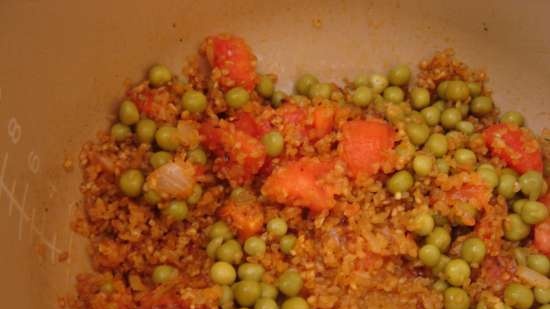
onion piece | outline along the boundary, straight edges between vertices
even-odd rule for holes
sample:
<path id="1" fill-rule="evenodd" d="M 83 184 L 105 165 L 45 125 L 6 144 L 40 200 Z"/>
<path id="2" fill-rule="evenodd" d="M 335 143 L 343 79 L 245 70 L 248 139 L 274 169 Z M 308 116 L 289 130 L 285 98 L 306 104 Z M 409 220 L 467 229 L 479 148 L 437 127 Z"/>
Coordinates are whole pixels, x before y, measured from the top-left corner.
<path id="1" fill-rule="evenodd" d="M 533 287 L 546 288 L 546 289 L 550 288 L 550 279 L 543 275 L 523 265 L 519 265 L 515 274 L 521 279 Z"/>
<path id="2" fill-rule="evenodd" d="M 182 160 L 177 160 L 174 162 L 170 162 L 158 168 L 149 175 L 147 179 L 147 186 L 161 195 L 170 197 L 183 199 L 187 197 L 192 193 L 192 189 L 195 184 L 194 174 L 195 172 L 192 164 Z"/>
<path id="3" fill-rule="evenodd" d="M 179 140 L 183 146 L 187 146 L 189 148 L 194 148 L 198 145 L 200 141 L 200 137 L 196 122 L 190 121 L 179 121 L 177 125 L 178 137 Z"/>

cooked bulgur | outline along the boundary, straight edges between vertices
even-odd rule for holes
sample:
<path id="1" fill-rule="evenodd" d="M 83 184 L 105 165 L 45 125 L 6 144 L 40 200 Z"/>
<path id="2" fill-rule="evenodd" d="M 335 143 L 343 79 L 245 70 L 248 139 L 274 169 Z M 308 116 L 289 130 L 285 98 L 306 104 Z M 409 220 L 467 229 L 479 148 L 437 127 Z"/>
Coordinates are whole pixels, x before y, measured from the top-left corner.
<path id="1" fill-rule="evenodd" d="M 483 71 L 471 70 L 448 49 L 421 63 L 415 79 L 407 65 L 396 66 L 387 75 L 373 74 L 345 84 L 322 83 L 308 73 L 297 82 L 297 94 L 287 95 L 275 89 L 276 74 L 256 74 L 256 57 L 243 39 L 226 34 L 208 37 L 200 48 L 212 70 L 203 74 L 194 60 L 178 79 L 163 65 L 153 66 L 146 80 L 130 88 L 111 132 L 100 132 L 95 140 L 84 145 L 80 157 L 84 178 L 81 186 L 84 215 L 76 219 L 74 229 L 89 239 L 93 272 L 77 276 L 77 297 L 71 307 L 86 309 L 237 308 L 241 307 L 298 309 L 305 308 L 529 308 L 550 302 L 550 261 L 550 223 L 545 205 L 549 205 L 540 144 L 514 113 L 499 120 Z"/>

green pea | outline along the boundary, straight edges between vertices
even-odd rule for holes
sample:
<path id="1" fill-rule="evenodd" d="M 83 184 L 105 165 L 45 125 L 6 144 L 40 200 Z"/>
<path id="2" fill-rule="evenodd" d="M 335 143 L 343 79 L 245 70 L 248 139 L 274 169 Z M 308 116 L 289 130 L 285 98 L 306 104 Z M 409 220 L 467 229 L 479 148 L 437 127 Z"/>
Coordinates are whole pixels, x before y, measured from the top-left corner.
<path id="1" fill-rule="evenodd" d="M 433 159 L 431 156 L 422 154 L 417 154 L 413 160 L 413 169 L 417 175 L 421 176 L 425 176 L 429 175 L 432 169 L 433 163 Z"/>
<path id="2" fill-rule="evenodd" d="M 446 105 L 445 101 L 441 100 L 439 100 L 435 102 L 432 106 L 437 108 L 440 112 L 442 112 L 446 109 Z"/>
<path id="3" fill-rule="evenodd" d="M 210 277 L 214 283 L 222 285 L 230 285 L 235 281 L 236 277 L 236 272 L 233 266 L 226 262 L 221 261 L 213 264 L 210 270 Z"/>
<path id="4" fill-rule="evenodd" d="M 138 109 L 132 101 L 126 100 L 121 103 L 119 110 L 119 119 L 121 123 L 129 126 L 135 124 L 139 121 L 140 118 L 140 114 Z"/>
<path id="5" fill-rule="evenodd" d="M 476 97 L 480 95 L 482 90 L 481 85 L 480 83 L 472 82 L 468 82 L 467 85 L 469 89 L 470 94 L 472 97 Z"/>
<path id="6" fill-rule="evenodd" d="M 100 291 L 106 294 L 112 294 L 110 293 L 114 292 L 114 287 L 112 281 L 108 281 L 104 283 L 100 286 Z"/>
<path id="7" fill-rule="evenodd" d="M 428 90 L 424 88 L 421 88 L 417 87 L 412 89 L 410 94 L 411 98 L 411 104 L 413 108 L 418 109 L 422 109 L 426 107 L 430 104 L 430 94 Z"/>
<path id="8" fill-rule="evenodd" d="M 170 153 L 163 151 L 158 151 L 151 156 L 149 160 L 150 164 L 155 168 L 158 168 L 167 163 L 172 161 L 173 157 Z"/>
<path id="9" fill-rule="evenodd" d="M 518 126 L 523 126 L 524 124 L 524 118 L 522 114 L 518 112 L 512 111 L 511 111 L 504 113 L 500 118 L 500 122 L 504 123 L 513 124 L 514 124 Z"/>
<path id="10" fill-rule="evenodd" d="M 544 180 L 541 173 L 533 171 L 528 171 L 519 177 L 518 181 L 520 186 L 521 192 L 532 200 L 537 200 L 541 194 L 543 190 L 544 186 Z"/>
<path id="11" fill-rule="evenodd" d="M 280 276 L 277 281 L 277 286 L 280 292 L 285 295 L 289 297 L 296 296 L 300 291 L 303 285 L 303 280 L 298 272 L 292 270 L 288 270 L 281 275 Z"/>
<path id="12" fill-rule="evenodd" d="M 473 263 L 478 264 L 484 259 L 486 252 L 486 248 L 484 242 L 480 239 L 476 237 L 467 239 L 462 245 L 461 250 L 461 257 L 469 263 Z"/>
<path id="13" fill-rule="evenodd" d="M 462 115 L 460 111 L 456 108 L 447 108 L 442 112 L 441 117 L 441 123 L 445 129 L 453 129 L 462 119 Z"/>
<path id="14" fill-rule="evenodd" d="M 261 295 L 262 298 L 265 298 L 276 299 L 278 295 L 278 291 L 276 287 L 274 285 L 263 282 L 261 282 L 260 285 L 262 290 Z"/>
<path id="15" fill-rule="evenodd" d="M 430 244 L 426 244 L 419 249 L 418 254 L 420 260 L 425 266 L 432 267 L 438 264 L 441 254 L 439 250 L 436 246 Z"/>
<path id="16" fill-rule="evenodd" d="M 282 236 L 286 234 L 288 228 L 287 224 L 285 220 L 281 218 L 272 218 L 267 224 L 267 229 L 268 233 L 269 233 L 276 236 Z"/>
<path id="17" fill-rule="evenodd" d="M 432 153 L 437 157 L 441 157 L 447 153 L 448 149 L 448 145 L 446 136 L 440 133 L 431 134 L 426 143 L 426 149 Z"/>
<path id="18" fill-rule="evenodd" d="M 362 86 L 367 86 L 369 81 L 369 75 L 365 74 L 361 74 L 357 75 L 353 82 L 353 83 L 356 88 Z"/>
<path id="19" fill-rule="evenodd" d="M 444 309 L 468 309 L 470 306 L 470 297 L 463 289 L 455 287 L 450 287 L 445 290 L 444 295 Z"/>
<path id="20" fill-rule="evenodd" d="M 161 202 L 161 198 L 159 194 L 155 191 L 151 190 L 144 192 L 144 196 L 143 196 L 146 202 L 151 205 L 155 205 Z"/>
<path id="21" fill-rule="evenodd" d="M 448 174 L 450 168 L 448 164 L 445 160 L 441 158 L 436 160 L 436 166 L 438 171 L 445 174 Z"/>
<path id="22" fill-rule="evenodd" d="M 467 117 L 468 114 L 470 109 L 468 104 L 457 104 L 456 108 L 459 110 L 463 118 L 466 117 Z"/>
<path id="23" fill-rule="evenodd" d="M 244 246 L 244 250 L 248 255 L 253 256 L 260 256 L 264 255 L 266 249 L 266 245 L 264 240 L 261 238 L 256 236 L 252 236 L 246 240 Z"/>
<path id="24" fill-rule="evenodd" d="M 294 235 L 292 234 L 288 234 L 281 237 L 280 242 L 280 248 L 283 253 L 288 254 L 292 251 L 295 246 L 297 239 L 298 238 Z"/>
<path id="25" fill-rule="evenodd" d="M 459 121 L 456 125 L 456 129 L 463 133 L 467 135 L 469 135 L 473 134 L 475 130 L 474 126 L 471 122 L 467 121 Z"/>
<path id="26" fill-rule="evenodd" d="M 191 205 L 195 205 L 201 200 L 203 192 L 202 186 L 198 184 L 195 184 L 193 187 L 191 195 L 186 199 L 187 204 Z"/>
<path id="27" fill-rule="evenodd" d="M 529 309 L 533 304 L 534 300 L 534 296 L 531 290 L 527 287 L 521 284 L 515 283 L 511 283 L 504 289 L 504 299 L 505 303 L 514 307 L 518 309 Z"/>
<path id="28" fill-rule="evenodd" d="M 517 192 L 516 187 L 516 177 L 513 176 L 508 174 L 504 174 L 500 176 L 499 184 L 497 190 L 499 194 L 508 199 L 512 198 L 515 194 Z"/>
<path id="29" fill-rule="evenodd" d="M 281 154 L 284 148 L 284 139 L 282 135 L 282 134 L 277 131 L 272 131 L 263 135 L 261 141 L 265 148 L 268 156 L 275 157 Z"/>
<path id="30" fill-rule="evenodd" d="M 234 87 L 225 93 L 225 97 L 224 95 L 225 100 L 229 106 L 236 109 L 242 107 L 249 102 L 250 97 L 248 91 L 245 89 L 241 87 Z"/>
<path id="31" fill-rule="evenodd" d="M 435 227 L 432 232 L 428 235 L 426 239 L 426 243 L 434 245 L 439 248 L 441 252 L 446 252 L 448 249 L 450 245 L 451 241 L 451 237 L 449 233 L 444 228 L 440 227 Z"/>
<path id="32" fill-rule="evenodd" d="M 118 142 L 125 140 L 131 136 L 131 129 L 127 126 L 118 122 L 111 127 L 111 131 L 110 132 L 113 139 Z"/>
<path id="33" fill-rule="evenodd" d="M 312 85 L 309 90 L 308 95 L 308 96 L 311 100 L 312 99 L 316 97 L 326 99 L 330 98 L 332 92 L 332 88 L 330 84 L 326 83 L 319 83 Z"/>
<path id="34" fill-rule="evenodd" d="M 202 92 L 194 90 L 188 90 L 183 94 L 181 102 L 183 109 L 192 113 L 198 113 L 202 112 L 206 109 L 207 105 L 207 98 Z"/>
<path id="35" fill-rule="evenodd" d="M 234 297 L 236 301 L 239 305 L 248 307 L 249 306 L 253 306 L 260 297 L 261 293 L 261 288 L 260 284 L 256 281 L 248 280 L 243 280 L 233 285 L 233 291 Z"/>
<path id="36" fill-rule="evenodd" d="M 470 224 L 468 219 L 475 219 L 477 216 L 477 210 L 471 203 L 467 202 L 461 202 L 456 205 L 458 211 L 462 214 L 462 218 L 461 219 L 458 223 L 463 224 L 461 225 L 466 225 Z"/>
<path id="37" fill-rule="evenodd" d="M 471 272 L 469 265 L 462 259 L 453 259 L 449 261 L 445 268 L 445 272 L 446 278 L 449 283 L 454 286 L 461 286 L 465 284 L 469 280 Z"/>
<path id="38" fill-rule="evenodd" d="M 288 97 L 287 96 L 284 92 L 278 90 L 274 92 L 271 98 L 271 103 L 273 107 L 277 107 L 281 105 L 284 98 Z"/>
<path id="39" fill-rule="evenodd" d="M 266 75 L 262 75 L 259 79 L 258 83 L 256 86 L 256 90 L 261 96 L 265 98 L 269 98 L 272 97 L 274 90 L 274 85 L 273 81 L 270 77 Z"/>
<path id="40" fill-rule="evenodd" d="M 216 253 L 216 258 L 220 261 L 222 261 L 233 264 L 239 264 L 243 256 L 241 245 L 234 239 L 230 239 L 217 248 Z"/>
<path id="41" fill-rule="evenodd" d="M 528 267 L 543 275 L 547 276 L 550 271 L 550 263 L 549 259 L 545 256 L 540 254 L 533 254 L 528 256 L 527 257 L 526 261 Z"/>
<path id="42" fill-rule="evenodd" d="M 283 303 L 280 309 L 310 309 L 309 305 L 303 298 L 299 297 L 293 297 L 286 299 Z"/>
<path id="43" fill-rule="evenodd" d="M 353 92 L 352 97 L 352 102 L 356 105 L 360 107 L 364 107 L 368 105 L 372 100 L 374 96 L 374 92 L 369 88 L 365 86 L 360 86 Z"/>
<path id="44" fill-rule="evenodd" d="M 427 125 L 433 126 L 437 125 L 439 123 L 440 117 L 441 112 L 440 109 L 435 106 L 430 106 L 423 109 L 422 109 L 421 113 L 424 118 L 425 121 Z"/>
<path id="45" fill-rule="evenodd" d="M 310 74 L 303 74 L 297 81 L 295 85 L 296 90 L 298 94 L 303 95 L 307 95 L 312 85 L 316 84 L 320 81 L 314 76 Z"/>
<path id="46" fill-rule="evenodd" d="M 493 109 L 493 102 L 490 97 L 483 96 L 479 96 L 475 98 L 474 98 L 470 104 L 471 108 L 473 114 L 479 117 L 479 116 L 483 116 L 489 114 Z"/>
<path id="47" fill-rule="evenodd" d="M 174 151 L 180 146 L 180 142 L 178 138 L 178 132 L 176 128 L 172 126 L 165 125 L 160 127 L 157 131 L 155 135 L 155 139 L 157 143 L 160 148 L 166 151 Z"/>
<path id="48" fill-rule="evenodd" d="M 157 284 L 161 284 L 165 283 L 174 279 L 178 276 L 178 270 L 175 268 L 171 266 L 167 265 L 159 265 L 154 268 L 152 276 L 152 280 Z"/>
<path id="49" fill-rule="evenodd" d="M 230 305 L 233 306 L 233 293 L 232 289 L 228 286 L 222 286 L 222 297 L 221 295 L 219 304 L 223 306 L 221 307 L 224 308 L 224 304 L 226 306 Z"/>
<path id="50" fill-rule="evenodd" d="M 411 142 L 416 145 L 421 145 L 425 143 L 428 138 L 430 134 L 430 130 L 428 126 L 424 124 L 420 124 L 414 123 L 411 122 L 406 125 L 405 130 Z"/>
<path id="51" fill-rule="evenodd" d="M 454 155 L 454 158 L 457 163 L 458 164 L 464 166 L 472 167 L 476 164 L 477 160 L 477 158 L 474 152 L 468 149 L 462 148 L 458 149 L 457 149 Z"/>
<path id="52" fill-rule="evenodd" d="M 444 274 L 441 273 L 444 272 L 446 266 L 451 259 L 447 256 L 442 254 L 440 257 L 438 264 L 432 268 L 432 272 L 440 276 Z"/>
<path id="53" fill-rule="evenodd" d="M 433 217 L 428 213 L 421 213 L 417 215 L 413 218 L 412 225 L 412 229 L 416 235 L 423 236 L 425 236 L 429 234 L 433 231 L 435 224 Z"/>
<path id="54" fill-rule="evenodd" d="M 241 280 L 248 280 L 257 281 L 259 282 L 265 271 L 265 270 L 262 265 L 258 264 L 250 263 L 244 263 L 239 266 L 238 271 L 238 275 Z"/>
<path id="55" fill-rule="evenodd" d="M 411 77 L 411 71 L 408 66 L 404 65 L 397 65 L 390 70 L 388 74 L 388 79 L 389 83 L 395 86 L 402 86 L 408 83 Z"/>
<path id="56" fill-rule="evenodd" d="M 530 231 L 530 227 L 524 222 L 518 214 L 508 214 L 504 222 L 504 235 L 508 240 L 515 241 L 521 240 L 528 236 Z"/>
<path id="57" fill-rule="evenodd" d="M 535 287 L 533 290 L 535 299 L 538 303 L 542 304 L 546 304 L 550 303 L 550 288 L 543 288 Z M 541 308 L 543 307 L 538 307 Z"/>
<path id="58" fill-rule="evenodd" d="M 449 81 L 446 90 L 445 96 L 447 100 L 456 101 L 462 101 L 466 100 L 469 96 L 469 89 L 466 83 L 462 81 L 458 80 L 453 80 L 455 81 Z"/>
<path id="59" fill-rule="evenodd" d="M 437 86 L 436 90 L 439 98 L 445 100 L 446 98 L 446 92 L 450 81 L 445 80 L 447 81 L 441 81 Z"/>
<path id="60" fill-rule="evenodd" d="M 187 156 L 188 159 L 190 163 L 201 165 L 205 165 L 207 162 L 207 156 L 205 152 L 202 148 L 198 147 L 188 151 Z"/>
<path id="61" fill-rule="evenodd" d="M 480 165 L 477 172 L 481 178 L 491 189 L 496 187 L 498 185 L 499 181 L 498 175 L 494 169 L 486 168 L 481 168 L 481 166 Z"/>
<path id="62" fill-rule="evenodd" d="M 211 225 L 209 229 L 209 238 L 212 239 L 217 237 L 221 237 L 225 240 L 228 240 L 233 238 L 234 236 L 231 230 L 227 224 L 225 222 L 221 221 L 217 221 L 217 222 Z"/>
<path id="63" fill-rule="evenodd" d="M 258 299 L 254 306 L 254 309 L 278 309 L 278 305 L 277 304 L 273 299 L 265 298 L 261 298 L 259 299 Z"/>
<path id="64" fill-rule="evenodd" d="M 153 120 L 147 119 L 143 119 L 138 122 L 137 121 L 135 132 L 136 130 L 136 136 L 137 140 L 141 143 L 150 143 L 153 141 L 157 127 L 155 122 Z"/>
<path id="65" fill-rule="evenodd" d="M 148 74 L 149 83 L 154 87 L 159 87 L 167 83 L 172 79 L 172 75 L 169 69 L 163 65 L 154 65 L 149 71 Z"/>
<path id="66" fill-rule="evenodd" d="M 132 197 L 136 197 L 140 195 L 142 191 L 142 187 L 144 182 L 144 177 L 141 171 L 134 169 L 130 169 L 122 173 L 120 177 L 118 182 L 120 190 L 127 196 Z"/>
<path id="67" fill-rule="evenodd" d="M 390 101 L 388 102 L 398 103 L 402 102 L 404 98 L 404 93 L 402 89 L 398 87 L 392 86 L 386 88 L 383 92 L 383 96 L 385 100 Z"/>
<path id="68" fill-rule="evenodd" d="M 547 207 L 543 204 L 539 202 L 535 201 L 526 201 L 521 210 L 521 218 L 525 223 L 530 224 L 537 224 L 543 221 L 547 218 L 549 213 Z"/>
<path id="69" fill-rule="evenodd" d="M 384 76 L 379 74 L 373 74 L 369 76 L 367 84 L 374 92 L 374 93 L 378 94 L 383 93 L 384 89 L 388 87 L 389 83 L 388 79 Z"/>
<path id="70" fill-rule="evenodd" d="M 183 201 L 173 201 L 169 203 L 168 207 L 163 210 L 164 215 L 173 219 L 177 221 L 182 221 L 186 218 L 188 213 L 188 209 L 187 204 Z"/>
<path id="71" fill-rule="evenodd" d="M 519 265 L 526 266 L 527 264 L 527 258 L 528 252 L 526 248 L 517 247 L 513 249 L 513 254 L 517 264 Z"/>
<path id="72" fill-rule="evenodd" d="M 217 249 L 223 244 L 223 238 L 221 237 L 217 237 L 212 239 L 211 239 L 207 245 L 206 248 L 207 255 L 212 258 L 215 258 Z"/>
<path id="73" fill-rule="evenodd" d="M 414 180 L 412 176 L 409 172 L 405 170 L 401 170 L 393 175 L 386 183 L 387 188 L 391 193 L 395 194 L 399 192 L 402 193 L 408 191 L 413 184 Z"/>
<path id="74" fill-rule="evenodd" d="M 524 205 L 527 201 L 526 199 L 521 199 L 514 201 L 512 204 L 512 210 L 516 213 L 521 215 L 521 211 Z"/>
<path id="75" fill-rule="evenodd" d="M 514 170 L 510 168 L 505 168 L 501 169 L 501 175 L 510 175 L 515 177 L 516 179 L 519 176 L 517 172 Z"/>
<path id="76" fill-rule="evenodd" d="M 441 293 L 445 291 L 449 286 L 445 280 L 438 279 L 433 285 L 433 289 Z"/>

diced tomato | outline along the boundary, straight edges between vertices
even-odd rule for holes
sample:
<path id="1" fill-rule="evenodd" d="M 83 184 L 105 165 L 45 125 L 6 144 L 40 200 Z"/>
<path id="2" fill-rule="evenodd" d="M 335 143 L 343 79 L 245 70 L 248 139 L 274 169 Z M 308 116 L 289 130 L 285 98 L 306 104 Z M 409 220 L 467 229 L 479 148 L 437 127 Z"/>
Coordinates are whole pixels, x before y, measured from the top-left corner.
<path id="1" fill-rule="evenodd" d="M 228 200 L 224 206 L 220 208 L 218 213 L 219 217 L 230 224 L 235 229 L 236 229 L 241 239 L 246 239 L 251 236 L 258 234 L 262 230 L 264 223 L 264 215 L 260 204 L 255 201 L 238 203 L 232 200 Z"/>
<path id="2" fill-rule="evenodd" d="M 509 166 L 518 172 L 523 173 L 530 170 L 533 170 L 541 172 L 543 167 L 541 148 L 534 136 L 530 132 L 515 125 L 502 123 L 500 124 L 495 124 L 487 128 L 483 133 L 485 142 L 491 151 L 491 154 L 500 158 Z"/>
<path id="3" fill-rule="evenodd" d="M 246 112 L 240 112 L 235 115 L 235 119 L 233 122 L 235 125 L 236 129 L 240 130 L 255 138 L 259 139 L 266 133 L 271 129 L 269 123 L 259 123 L 250 113 Z"/>
<path id="4" fill-rule="evenodd" d="M 220 34 L 206 38 L 203 47 L 210 64 L 214 69 L 218 69 L 221 74 L 219 81 L 220 85 L 223 89 L 227 89 L 238 86 L 241 86 L 250 91 L 254 88 L 257 79 L 256 72 L 256 58 L 247 44 L 242 38 L 228 34 Z"/>
<path id="5" fill-rule="evenodd" d="M 308 208 L 314 211 L 319 211 L 334 207 L 334 191 L 329 184 L 325 183 L 323 178 L 333 167 L 333 163 L 329 162 L 323 162 L 318 159 L 310 158 L 302 158 L 301 160 L 289 162 L 275 170 L 266 180 L 261 190 L 262 194 L 268 198 L 278 203 L 295 206 Z"/>
<path id="6" fill-rule="evenodd" d="M 203 140 L 204 146 L 214 153 L 217 157 L 214 163 L 214 170 L 218 172 L 232 183 L 237 185 L 241 185 L 252 180 L 253 176 L 258 173 L 265 161 L 266 155 L 265 148 L 259 140 L 240 130 L 237 130 L 233 124 L 223 122 L 221 127 L 211 122 L 203 124 L 199 130 L 204 139 Z"/>
<path id="7" fill-rule="evenodd" d="M 534 245 L 537 250 L 546 255 L 550 257 L 550 218 L 536 225 L 534 229 Z"/>
<path id="8" fill-rule="evenodd" d="M 163 87 L 154 89 L 149 88 L 144 84 L 140 84 L 127 92 L 127 95 L 130 100 L 135 103 L 139 111 L 151 119 L 162 122 L 175 122 L 177 115 L 177 110 L 173 104 L 170 104 L 173 99 L 167 89 Z"/>
<path id="9" fill-rule="evenodd" d="M 334 124 L 334 119 L 335 113 L 334 106 L 326 104 L 328 105 L 324 105 L 318 106 L 313 109 L 313 125 L 308 128 L 308 137 L 312 140 L 316 140 L 321 138 L 331 132 L 333 128 Z"/>
<path id="10" fill-rule="evenodd" d="M 356 120 L 350 121 L 344 124 L 342 129 L 343 137 L 341 144 L 341 157 L 346 163 L 349 171 L 352 175 L 357 176 L 364 173 L 371 175 L 377 173 L 382 163 L 387 159 L 394 144 L 394 139 L 395 133 L 393 128 L 383 120 L 375 119 L 371 120 Z"/>

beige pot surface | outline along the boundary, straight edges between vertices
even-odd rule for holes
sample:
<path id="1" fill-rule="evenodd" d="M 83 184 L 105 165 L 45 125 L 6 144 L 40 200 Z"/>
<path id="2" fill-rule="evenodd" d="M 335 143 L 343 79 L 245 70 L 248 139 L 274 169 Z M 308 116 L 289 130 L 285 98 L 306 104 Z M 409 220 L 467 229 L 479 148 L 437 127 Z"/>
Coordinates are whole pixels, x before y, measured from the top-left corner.
<path id="1" fill-rule="evenodd" d="M 550 5 L 549 1 L 309 1 L 195 1 L 177 0 L 155 1 L 81 1 L 5 0 L 0 3 L 0 202 L 0 240 L 5 244 L 0 255 L 0 294 L 4 308 L 57 308 L 57 297 L 72 291 L 75 274 L 88 269 L 84 240 L 70 231 L 70 219 L 78 205 L 80 173 L 77 166 L 69 173 L 62 168 L 66 158 L 77 164 L 80 145 L 109 123 L 115 105 L 122 95 L 125 80 L 138 81 L 150 65 L 159 62 L 166 64 L 175 72 L 179 72 L 186 59 L 195 53 L 202 37 L 218 32 L 233 32 L 246 38 L 258 56 L 260 72 L 276 72 L 288 90 L 296 75 L 309 70 L 325 80 L 340 82 L 343 77 L 351 77 L 360 72 L 384 71 L 391 65 L 400 62 L 413 64 L 441 49 L 452 47 L 462 59 L 473 66 L 487 69 L 497 104 L 504 110 L 515 109 L 527 115 L 529 125 L 539 131 L 550 119 L 550 38 L 548 34 Z M 61 264 L 58 258 L 66 252 L 70 258 Z"/>

